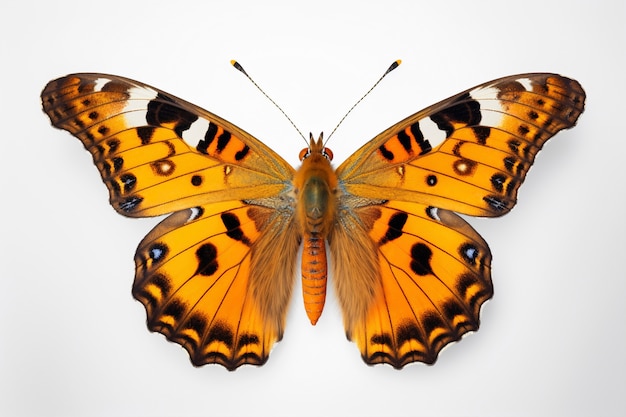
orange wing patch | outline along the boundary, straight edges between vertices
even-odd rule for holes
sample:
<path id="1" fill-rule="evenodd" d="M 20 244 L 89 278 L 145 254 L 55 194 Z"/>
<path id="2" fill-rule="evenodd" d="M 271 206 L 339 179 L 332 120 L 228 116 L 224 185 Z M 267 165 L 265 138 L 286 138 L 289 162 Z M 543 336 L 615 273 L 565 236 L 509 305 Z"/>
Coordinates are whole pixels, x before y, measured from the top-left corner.
<path id="1" fill-rule="evenodd" d="M 382 206 L 366 210 L 379 210 L 379 217 L 371 227 L 370 236 L 379 245 L 379 260 L 381 267 L 381 283 L 365 319 L 354 328 L 349 334 L 359 347 L 366 363 L 387 363 L 399 369 L 410 362 L 419 361 L 432 364 L 443 347 L 449 343 L 460 339 L 462 334 L 478 329 L 480 306 L 493 295 L 490 271 L 491 254 L 486 243 L 470 225 L 454 213 L 419 204 L 400 202 L 390 202 Z"/>
<path id="2" fill-rule="evenodd" d="M 139 245 L 135 259 L 136 271 L 133 295 L 146 306 L 149 330 L 163 333 L 168 339 L 182 345 L 189 353 L 193 364 L 197 366 L 208 363 L 219 363 L 231 370 L 245 363 L 259 365 L 266 361 L 273 344 L 281 338 L 283 331 L 262 317 L 258 303 L 251 293 L 249 284 L 251 248 L 261 233 L 255 219 L 256 214 L 253 210 L 264 210 L 258 207 L 250 208 L 239 202 L 226 202 L 178 212 L 168 217 L 149 233 Z"/>

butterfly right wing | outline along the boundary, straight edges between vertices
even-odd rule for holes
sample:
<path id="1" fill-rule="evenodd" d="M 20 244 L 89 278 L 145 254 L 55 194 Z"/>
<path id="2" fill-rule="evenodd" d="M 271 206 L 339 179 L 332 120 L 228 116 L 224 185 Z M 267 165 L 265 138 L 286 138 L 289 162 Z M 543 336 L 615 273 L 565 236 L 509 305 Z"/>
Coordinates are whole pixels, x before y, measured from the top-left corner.
<path id="1" fill-rule="evenodd" d="M 123 77 L 101 74 L 72 74 L 50 82 L 42 92 L 43 107 L 55 127 L 66 130 L 78 138 L 92 155 L 110 194 L 110 204 L 121 214 L 131 217 L 156 216 L 199 205 L 220 201 L 272 197 L 286 191 L 294 170 L 287 162 L 265 145 L 240 128 L 213 114 L 181 99 L 152 87 Z"/>
<path id="2" fill-rule="evenodd" d="M 513 208 L 517 200 L 517 193 L 537 155 L 547 141 L 561 130 L 573 127 L 584 109 L 585 92 L 577 81 L 556 74 L 544 73 L 533 73 L 509 76 L 488 82 L 451 97 L 418 112 L 395 124 L 372 139 L 337 168 L 337 173 L 349 194 L 374 199 L 384 197 L 395 200 L 419 202 L 473 216 L 500 217 Z"/>
<path id="3" fill-rule="evenodd" d="M 491 254 L 486 243 L 472 227 L 453 211 L 471 216 L 501 216 L 515 205 L 518 190 L 539 151 L 547 140 L 561 130 L 572 127 L 584 109 L 585 92 L 577 81 L 553 74 L 536 73 L 511 76 L 489 82 L 451 97 L 412 115 L 378 135 L 337 168 L 341 186 L 340 220 L 331 242 L 331 250 L 342 263 L 354 263 L 351 269 L 360 268 L 359 273 L 335 266 L 335 285 L 343 312 L 348 337 L 356 342 L 366 363 L 387 363 L 399 369 L 414 360 L 432 364 L 444 346 L 479 328 L 480 306 L 493 295 L 490 266 Z M 357 256 L 341 248 L 358 241 L 362 249 Z M 444 140 L 438 146 L 430 145 L 436 140 Z M 356 293 L 360 303 L 353 302 Z"/>

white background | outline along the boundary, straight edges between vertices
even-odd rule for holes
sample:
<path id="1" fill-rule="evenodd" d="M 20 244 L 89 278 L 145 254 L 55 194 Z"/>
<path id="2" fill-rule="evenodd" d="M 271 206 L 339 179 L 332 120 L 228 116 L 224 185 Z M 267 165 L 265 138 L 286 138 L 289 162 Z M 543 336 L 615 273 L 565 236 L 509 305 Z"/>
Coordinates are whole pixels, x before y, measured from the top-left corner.
<path id="1" fill-rule="evenodd" d="M 623 1 L 364 1 L 106 1 L 3 2 L 0 8 L 1 201 L 0 264 L 0 414 L 8 416 L 156 416 L 247 415 L 262 416 L 476 415 L 623 416 L 626 387 L 625 273 L 624 162 L 625 10 Z M 73 72 L 88 71 L 118 74 L 143 81 L 198 104 L 251 132 L 295 165 L 303 143 L 285 119 L 228 62 L 236 57 L 306 133 L 330 132 L 342 115 L 395 58 L 404 61 L 348 118 L 330 143 L 338 163 L 376 134 L 398 120 L 441 99 L 482 82 L 505 75 L 531 71 L 553 71 L 578 79 L 588 92 L 587 108 L 576 128 L 557 135 L 540 154 L 521 191 L 518 205 L 506 218 L 469 220 L 492 246 L 495 297 L 483 307 L 481 329 L 446 349 L 435 366 L 412 365 L 399 372 L 387 366 L 366 367 L 355 345 L 345 339 L 337 306 L 332 294 L 319 324 L 312 328 L 305 317 L 298 288 L 293 299 L 284 340 L 275 347 L 265 367 L 244 367 L 232 373 L 218 366 L 192 367 L 183 349 L 146 330 L 144 308 L 130 296 L 135 247 L 157 220 L 130 220 L 117 215 L 107 204 L 107 190 L 78 140 L 52 127 L 40 107 L 39 93 L 48 80 Z"/>

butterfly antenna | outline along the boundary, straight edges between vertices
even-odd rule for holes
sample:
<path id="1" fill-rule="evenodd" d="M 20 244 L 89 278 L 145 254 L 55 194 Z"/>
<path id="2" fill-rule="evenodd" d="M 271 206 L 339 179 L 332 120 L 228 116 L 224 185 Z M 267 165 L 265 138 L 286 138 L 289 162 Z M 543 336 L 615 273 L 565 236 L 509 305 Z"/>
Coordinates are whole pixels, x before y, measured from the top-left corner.
<path id="1" fill-rule="evenodd" d="M 352 111 L 365 97 L 369 95 L 372 91 L 389 73 L 395 69 L 401 64 L 401 60 L 395 60 L 389 67 L 385 72 L 374 84 L 347 112 L 338 123 L 326 139 L 325 145 L 331 137 L 346 118 Z"/>
<path id="2" fill-rule="evenodd" d="M 264 91 L 248 74 L 241 65 L 235 60 L 231 60 L 231 63 L 234 67 L 236 69 L 245 75 L 262 94 L 282 113 L 287 119 L 303 139 L 308 147 L 308 142 L 305 137 L 295 124 L 291 119 L 275 101 L 266 93 Z"/>

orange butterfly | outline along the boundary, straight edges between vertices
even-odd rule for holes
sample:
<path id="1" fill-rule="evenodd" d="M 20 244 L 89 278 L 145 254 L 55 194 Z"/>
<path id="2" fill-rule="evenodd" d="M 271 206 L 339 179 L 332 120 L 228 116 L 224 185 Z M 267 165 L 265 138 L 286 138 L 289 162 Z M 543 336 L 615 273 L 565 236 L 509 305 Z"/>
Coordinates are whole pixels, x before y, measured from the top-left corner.
<path id="1" fill-rule="evenodd" d="M 431 365 L 445 345 L 478 328 L 481 305 L 493 295 L 490 268 L 491 254 L 487 244 L 469 224 L 454 212 L 475 216 L 502 216 L 515 205 L 517 192 L 542 145 L 554 134 L 575 124 L 584 107 L 585 94 L 578 82 L 555 74 L 536 73 L 510 76 L 477 86 L 416 113 L 374 137 L 335 170 L 331 167 L 332 154 L 319 138 L 300 154 L 302 165 L 296 171 L 274 151 L 237 126 L 186 101 L 136 81 L 104 74 L 73 74 L 50 82 L 42 92 L 43 107 L 54 125 L 75 135 L 92 155 L 110 194 L 110 203 L 122 216 L 143 217 L 170 214 L 145 237 L 137 249 L 133 296 L 146 307 L 148 327 L 186 348 L 194 365 L 218 363 L 232 371 L 243 364 L 264 365 L 274 343 L 282 339 L 287 308 L 296 275 L 297 253 L 303 243 L 302 276 L 305 308 L 312 324 L 316 323 L 324 306 L 327 272 L 326 243 L 330 249 L 333 280 L 348 339 L 356 342 L 367 364 L 387 363 L 398 369 L 417 360 Z"/>

